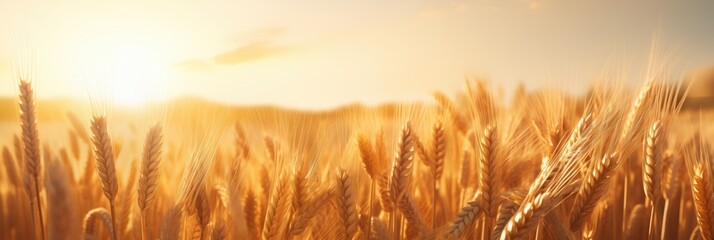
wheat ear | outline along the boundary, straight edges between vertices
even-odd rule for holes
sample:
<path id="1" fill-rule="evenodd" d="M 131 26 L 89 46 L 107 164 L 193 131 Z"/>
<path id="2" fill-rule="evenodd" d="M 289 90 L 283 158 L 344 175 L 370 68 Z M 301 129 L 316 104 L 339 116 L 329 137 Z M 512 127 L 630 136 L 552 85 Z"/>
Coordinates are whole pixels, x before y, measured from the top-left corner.
<path id="1" fill-rule="evenodd" d="M 48 220 L 48 228 L 47 230 L 49 239 L 61 239 L 66 236 L 76 234 L 73 229 L 71 224 L 76 220 L 75 215 L 75 207 L 72 189 L 70 187 L 68 174 L 61 162 L 56 159 L 46 162 L 48 169 L 53 169 L 52 171 L 48 171 L 45 186 L 48 202 L 47 214 Z"/>
<path id="2" fill-rule="evenodd" d="M 406 219 L 408 224 L 412 225 L 416 229 L 419 234 L 424 234 L 427 229 L 422 216 L 414 201 L 414 199 L 411 194 L 407 193 L 400 200 L 397 206 L 403 215 Z"/>
<path id="3" fill-rule="evenodd" d="M 97 239 L 96 236 L 98 223 L 97 225 L 98 220 L 103 224 L 108 233 L 113 236 L 115 234 L 115 230 L 113 227 L 111 217 L 107 210 L 103 208 L 96 208 L 89 211 L 85 216 L 83 226 L 83 240 L 93 240 Z"/>
<path id="4" fill-rule="evenodd" d="M 458 111 L 456 105 L 447 96 L 440 92 L 434 93 L 434 98 L 440 103 L 442 107 L 446 109 L 452 117 L 454 124 L 457 128 L 462 134 L 467 134 L 468 128 L 468 124 L 462 115 Z"/>
<path id="5" fill-rule="evenodd" d="M 466 230 L 472 226 L 476 219 L 478 219 L 483 212 L 483 207 L 482 209 L 481 203 L 483 200 L 481 192 L 477 192 L 473 199 L 466 204 L 458 213 L 456 217 L 453 221 L 446 233 L 446 237 L 449 239 L 455 238 L 461 236 Z"/>
<path id="6" fill-rule="evenodd" d="M 419 138 L 415 138 L 414 145 L 415 152 L 424 165 L 428 166 L 433 172 L 434 166 L 434 165 L 432 157 L 427 149 L 424 145 Z"/>
<path id="7" fill-rule="evenodd" d="M 609 181 L 614 172 L 616 165 L 613 161 L 617 155 L 613 154 L 604 156 L 601 161 L 597 162 L 592 171 L 590 171 L 583 182 L 577 195 L 571 211 L 571 223 L 570 230 L 575 231 L 581 229 L 583 225 L 594 211 L 596 205 L 607 189 Z"/>
<path id="8" fill-rule="evenodd" d="M 410 186 L 413 161 L 414 147 L 415 137 L 409 122 L 407 122 L 402 132 L 396 152 L 395 161 L 392 171 L 390 188 L 392 202 L 398 203 L 401 198 L 407 191 Z"/>
<path id="9" fill-rule="evenodd" d="M 211 240 L 222 240 L 227 239 L 227 230 L 225 224 L 221 221 L 214 221 L 216 222 L 212 223 Z"/>
<path id="10" fill-rule="evenodd" d="M 659 152 L 660 151 L 660 141 L 661 125 L 659 121 L 656 121 L 649 130 L 646 137 L 644 145 L 645 145 L 645 152 L 643 168 L 643 184 L 644 190 L 648 203 L 653 204 L 658 196 L 660 185 L 660 175 L 661 173 L 660 168 L 662 164 L 660 162 L 661 157 Z"/>
<path id="11" fill-rule="evenodd" d="M 162 229 L 161 232 L 161 240 L 168 240 L 181 239 L 181 231 L 183 223 L 183 217 L 184 211 L 182 205 L 172 205 L 166 212 L 164 216 Z"/>
<path id="12" fill-rule="evenodd" d="M 200 239 L 204 239 L 208 232 L 207 230 L 209 223 L 211 219 L 211 209 L 209 201 L 206 192 L 205 187 L 200 186 L 196 196 L 196 200 L 194 202 L 196 212 L 196 216 L 199 227 L 200 235 Z"/>
<path id="13" fill-rule="evenodd" d="M 370 187 L 369 191 L 370 193 L 368 201 L 369 215 L 370 220 L 372 215 L 372 210 L 376 188 L 376 183 L 382 170 L 383 161 L 381 161 L 380 157 L 373 147 L 371 142 L 367 136 L 360 134 L 357 139 L 358 143 L 358 147 L 363 165 L 364 168 L 370 178 Z M 367 222 L 367 228 L 366 232 L 371 234 L 371 222 Z"/>
<path id="14" fill-rule="evenodd" d="M 307 227 L 309 222 L 325 205 L 331 201 L 334 194 L 334 190 L 330 187 L 320 192 L 312 199 L 308 201 L 308 204 L 297 212 L 295 217 L 292 222 L 291 231 L 291 235 L 298 235 L 302 233 Z"/>
<path id="15" fill-rule="evenodd" d="M 271 190 L 268 207 L 265 214 L 265 219 L 262 230 L 262 239 L 266 240 L 269 239 L 276 239 L 282 236 L 282 232 L 283 226 L 281 225 L 281 221 L 287 208 L 290 206 L 290 191 L 288 178 L 284 175 L 281 174 L 274 186 L 273 190 Z"/>
<path id="16" fill-rule="evenodd" d="M 369 239 L 372 240 L 377 240 L 388 239 L 388 234 L 386 229 L 383 223 L 379 221 L 379 219 L 375 217 L 374 216 L 371 220 L 371 224 L 372 228 L 371 229 L 371 233 Z"/>
<path id="17" fill-rule="evenodd" d="M 712 211 L 713 199 L 713 193 L 711 184 L 709 181 L 709 176 L 705 172 L 705 168 L 700 165 L 695 167 L 692 178 L 692 196 L 695 204 L 697 221 L 699 225 L 700 231 L 703 238 L 708 240 L 712 239 Z"/>
<path id="18" fill-rule="evenodd" d="M 384 171 L 384 172 L 378 175 L 377 184 L 377 190 L 379 194 L 379 198 L 381 205 L 382 209 L 387 212 L 392 212 L 394 209 L 394 203 L 390 195 L 389 178 L 388 171 Z"/>
<path id="19" fill-rule="evenodd" d="M 294 176 L 292 183 L 292 208 L 295 212 L 302 208 L 307 204 L 308 195 L 309 193 L 310 187 L 306 171 L 300 168 L 299 167 Z"/>
<path id="20" fill-rule="evenodd" d="M 20 92 L 20 101 L 19 105 L 20 109 L 20 119 L 22 131 L 22 146 L 25 148 L 23 153 L 25 170 L 33 179 L 34 185 L 34 191 L 35 196 L 30 196 L 30 198 L 35 198 L 39 218 L 40 230 L 42 239 L 45 239 L 44 220 L 42 210 L 42 205 L 40 199 L 40 189 L 39 187 L 41 162 L 39 136 L 36 120 L 36 108 L 34 100 L 34 93 L 31 84 L 27 81 L 22 80 L 19 86 Z"/>
<path id="21" fill-rule="evenodd" d="M 379 161 L 375 151 L 369 138 L 364 135 L 360 134 L 357 138 L 358 146 L 359 151 L 361 160 L 364 168 L 368 175 L 372 180 L 375 180 L 380 172 Z"/>
<path id="22" fill-rule="evenodd" d="M 152 205 L 156 197 L 160 173 L 161 157 L 163 142 L 162 128 L 160 124 L 158 122 L 150 128 L 146 135 L 142 156 L 141 166 L 139 179 L 137 187 L 137 201 L 141 214 L 142 236 L 145 240 L 147 238 L 146 233 L 145 214 L 148 207 Z"/>
<path id="23" fill-rule="evenodd" d="M 117 229 L 116 219 L 115 202 L 114 200 L 118 191 L 118 182 L 116 173 L 112 143 L 107 130 L 107 122 L 105 116 L 96 116 L 92 119 L 91 128 L 93 136 L 92 141 L 94 146 L 95 156 L 95 166 L 102 183 L 102 189 L 106 198 L 108 199 L 110 203 L 113 228 Z M 113 240 L 117 240 L 117 231 L 114 231 Z"/>
<path id="24" fill-rule="evenodd" d="M 137 190 L 138 194 L 138 204 L 141 211 L 145 211 L 153 202 L 156 196 L 160 171 L 159 171 L 161 163 L 161 156 L 163 143 L 162 128 L 158 123 L 152 127 L 151 127 L 146 135 L 142 156 L 141 168 Z"/>
<path id="25" fill-rule="evenodd" d="M 647 237 L 647 220 L 648 215 L 646 210 L 643 204 L 639 204 L 632 208 L 626 227 L 627 233 L 627 239 L 643 239 Z"/>
<path id="26" fill-rule="evenodd" d="M 548 211 L 547 201 L 549 200 L 550 194 L 546 193 L 541 193 L 530 201 L 523 204 L 513 217 L 509 220 L 500 236 L 500 240 L 519 239 L 526 237 L 531 229 L 535 228 L 539 221 Z"/>
<path id="27" fill-rule="evenodd" d="M 352 182 L 347 171 L 339 169 L 336 176 L 336 182 L 334 203 L 340 220 L 339 226 L 342 239 L 351 239 L 354 235 L 357 229 L 357 213 Z"/>
<path id="28" fill-rule="evenodd" d="M 493 219 L 496 215 L 498 206 L 496 192 L 498 190 L 497 181 L 495 173 L 496 169 L 498 139 L 496 130 L 494 126 L 489 126 L 484 129 L 484 134 L 481 139 L 480 144 L 480 166 L 481 164 L 480 181 L 481 192 L 483 200 L 482 204 L 486 213 L 489 217 L 486 219 Z M 490 229 L 490 220 L 486 226 L 487 229 Z"/>
<path id="29" fill-rule="evenodd" d="M 494 228 L 492 234 L 492 239 L 498 239 L 505 228 L 507 223 L 510 219 L 517 211 L 520 206 L 517 202 L 513 201 L 507 201 L 500 206 L 498 215 L 494 224 Z"/>
<path id="30" fill-rule="evenodd" d="M 23 152 L 24 150 L 22 145 L 22 141 L 19 136 L 17 134 L 13 135 L 13 149 L 16 163 L 18 164 L 18 169 L 23 171 L 24 167 L 24 161 L 25 161 Z"/>
<path id="31" fill-rule="evenodd" d="M 444 167 L 444 163 L 446 152 L 446 135 L 444 126 L 442 122 L 438 121 L 434 126 L 432 132 L 433 139 L 432 144 L 432 156 L 433 166 L 432 168 L 433 174 L 437 180 L 440 179 L 443 174 Z"/>
<path id="32" fill-rule="evenodd" d="M 246 223 L 248 231 L 249 237 L 251 239 L 258 239 L 258 233 L 260 232 L 257 221 L 258 213 L 258 209 L 257 202 L 255 194 L 252 190 L 248 190 L 244 203 L 244 215 L 246 219 Z"/>
<path id="33" fill-rule="evenodd" d="M 20 185 L 20 176 L 18 173 L 18 168 L 17 168 L 15 160 L 7 147 L 3 147 L 2 152 L 3 161 L 5 168 L 6 173 L 8 178 L 9 178 L 10 182 L 13 187 L 16 187 Z"/>

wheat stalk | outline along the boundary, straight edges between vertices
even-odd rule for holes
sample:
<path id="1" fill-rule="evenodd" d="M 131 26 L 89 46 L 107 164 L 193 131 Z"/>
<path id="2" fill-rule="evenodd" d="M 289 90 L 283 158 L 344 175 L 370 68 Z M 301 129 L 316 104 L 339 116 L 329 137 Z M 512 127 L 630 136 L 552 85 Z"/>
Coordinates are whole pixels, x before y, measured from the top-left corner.
<path id="1" fill-rule="evenodd" d="M 117 200 L 121 203 L 118 207 L 118 223 L 119 225 L 117 231 L 121 234 L 126 233 L 129 228 L 130 222 L 130 217 L 133 207 L 132 201 L 134 198 L 134 191 L 125 191 L 120 193 Z M 137 165 L 137 161 L 132 161 L 131 164 L 128 179 L 123 189 L 134 189 L 137 179 L 138 169 Z"/>

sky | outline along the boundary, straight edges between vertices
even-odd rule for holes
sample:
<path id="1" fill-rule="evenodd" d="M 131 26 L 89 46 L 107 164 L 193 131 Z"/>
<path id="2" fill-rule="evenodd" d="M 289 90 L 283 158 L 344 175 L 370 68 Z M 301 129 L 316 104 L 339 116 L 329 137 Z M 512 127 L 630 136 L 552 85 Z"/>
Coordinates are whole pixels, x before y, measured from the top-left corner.
<path id="1" fill-rule="evenodd" d="M 685 66 L 693 69 L 714 65 L 714 1 L 582 1 L 515 0 L 431 1 L 425 0 L 359 1 L 17 1 L 0 0 L 0 96 L 14 95 L 19 72 L 32 72 L 39 98 L 73 97 L 80 99 L 91 98 L 98 89 L 109 93 L 118 104 L 131 104 L 143 99 L 194 96 L 217 102 L 241 105 L 265 104 L 304 109 L 327 109 L 354 103 L 373 105 L 387 102 L 429 100 L 434 90 L 454 94 L 464 89 L 466 79 L 486 78 L 495 86 L 510 90 L 522 82 L 530 89 L 556 87 L 575 94 L 582 93 L 592 80 L 599 78 L 605 69 L 625 67 L 634 72 L 644 67 L 654 38 L 662 48 L 671 50 Z"/>

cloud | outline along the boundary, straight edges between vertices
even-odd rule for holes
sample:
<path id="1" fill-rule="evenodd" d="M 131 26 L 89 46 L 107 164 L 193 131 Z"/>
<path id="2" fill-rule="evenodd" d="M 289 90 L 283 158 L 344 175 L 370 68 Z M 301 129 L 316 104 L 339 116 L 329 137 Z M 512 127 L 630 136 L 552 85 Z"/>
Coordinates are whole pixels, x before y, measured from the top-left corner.
<path id="1" fill-rule="evenodd" d="M 282 26 L 275 26 L 273 27 L 268 27 L 255 30 L 248 33 L 239 35 L 243 42 L 237 47 L 217 54 L 205 59 L 190 59 L 176 63 L 174 66 L 184 70 L 195 71 L 207 71 L 217 66 L 232 66 L 263 59 L 282 55 L 295 49 L 294 46 L 278 44 L 274 43 L 276 39 L 287 31 L 287 28 Z"/>
<path id="2" fill-rule="evenodd" d="M 225 65 L 234 65 L 256 60 L 262 59 L 270 57 L 278 56 L 290 51 L 293 47 L 285 46 L 275 46 L 269 43 L 265 42 L 254 42 L 234 49 L 220 54 L 214 57 L 213 60 L 216 64 Z"/>

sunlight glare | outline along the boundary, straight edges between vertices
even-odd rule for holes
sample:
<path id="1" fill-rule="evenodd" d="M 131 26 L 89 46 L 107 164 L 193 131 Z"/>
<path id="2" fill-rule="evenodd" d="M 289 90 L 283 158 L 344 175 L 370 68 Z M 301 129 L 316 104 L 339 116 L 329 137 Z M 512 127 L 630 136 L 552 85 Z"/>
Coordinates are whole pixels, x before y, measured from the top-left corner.
<path id="1" fill-rule="evenodd" d="M 151 50 L 145 46 L 137 45 L 124 45 L 117 48 L 114 61 L 115 70 L 115 76 L 112 80 L 111 91 L 114 102 L 121 105 L 136 105 L 144 103 L 151 93 L 149 88 L 153 81 L 157 81 L 157 68 L 156 57 L 151 55 Z"/>
<path id="2" fill-rule="evenodd" d="M 106 100 L 110 103 L 125 107 L 138 107 L 145 104 L 165 100 L 165 94 L 168 87 L 166 79 L 167 60 L 160 50 L 160 40 L 152 38 L 151 34 L 128 30 L 123 33 L 114 28 L 112 32 L 94 32 L 82 37 L 84 44 L 80 44 L 75 47 L 78 53 L 76 60 L 81 67 L 75 70 L 80 77 L 78 85 L 85 87 L 90 95 L 95 101 Z"/>

